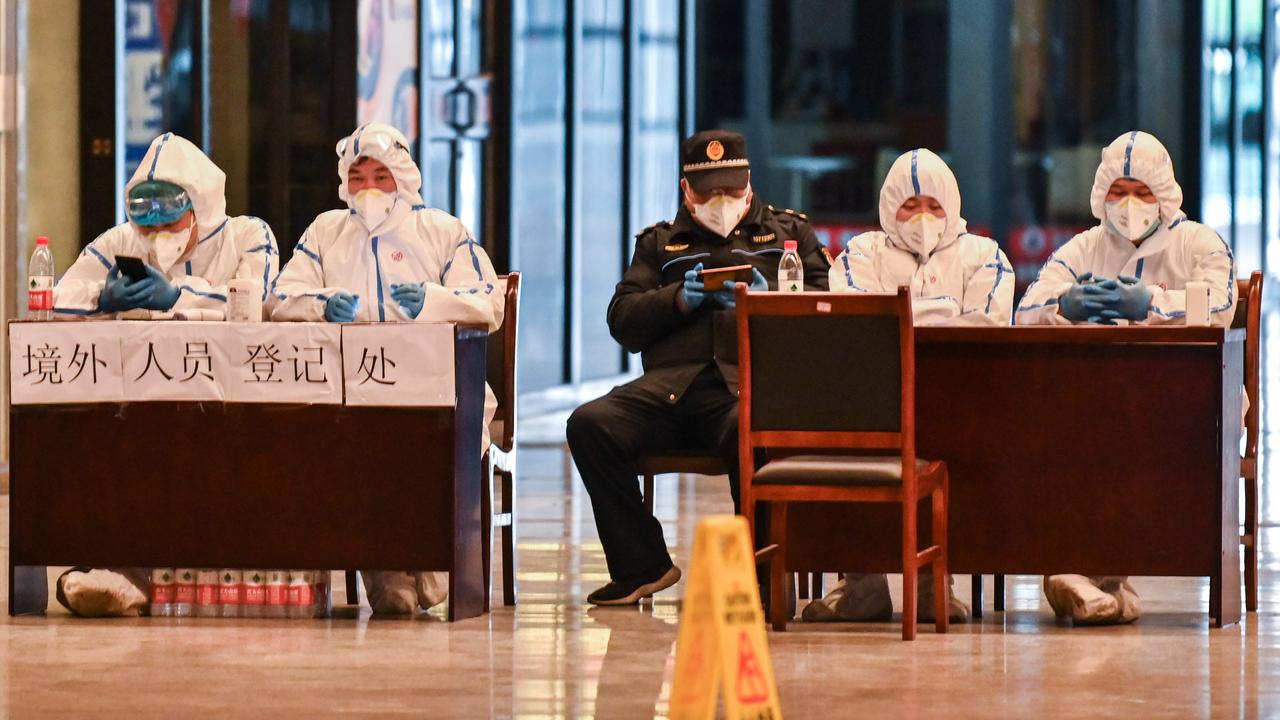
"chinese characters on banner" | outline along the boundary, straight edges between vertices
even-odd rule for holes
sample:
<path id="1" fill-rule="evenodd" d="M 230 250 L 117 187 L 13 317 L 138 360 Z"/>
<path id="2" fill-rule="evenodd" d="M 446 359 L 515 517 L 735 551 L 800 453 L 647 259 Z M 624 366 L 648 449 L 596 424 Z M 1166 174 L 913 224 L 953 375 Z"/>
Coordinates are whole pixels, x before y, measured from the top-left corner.
<path id="1" fill-rule="evenodd" d="M 99 323 L 15 323 L 10 326 L 12 404 L 52 404 L 135 401 L 220 401 L 254 403 L 342 404 L 343 398 L 342 327 L 326 323 L 234 324 L 199 322 L 107 322 Z M 407 357 L 402 370 L 391 357 L 402 351 L 388 344 L 385 355 L 370 365 L 369 374 L 394 389 L 396 385 L 415 386 L 405 374 L 420 365 Z M 448 359 L 448 405 L 452 405 L 452 326 L 445 324 L 432 337 L 444 344 L 439 353 Z M 420 324 L 390 326 L 414 336 Z"/>
<path id="2" fill-rule="evenodd" d="M 346 405 L 387 406 L 454 406 L 455 399 L 453 325 L 441 323 L 407 323 L 399 324 L 344 325 L 342 336 Z"/>
<path id="3" fill-rule="evenodd" d="M 15 323 L 10 326 L 10 382 L 13 404 L 72 402 L 116 402 L 124 399 L 121 365 L 120 329 L 105 324 L 93 323 Z"/>
<path id="4" fill-rule="evenodd" d="M 342 403 L 341 327 L 331 324 L 248 324 L 234 323 L 226 326 L 227 341 L 224 346 L 230 376 L 225 384 L 226 400 L 232 402 L 276 402 L 326 404 Z"/>

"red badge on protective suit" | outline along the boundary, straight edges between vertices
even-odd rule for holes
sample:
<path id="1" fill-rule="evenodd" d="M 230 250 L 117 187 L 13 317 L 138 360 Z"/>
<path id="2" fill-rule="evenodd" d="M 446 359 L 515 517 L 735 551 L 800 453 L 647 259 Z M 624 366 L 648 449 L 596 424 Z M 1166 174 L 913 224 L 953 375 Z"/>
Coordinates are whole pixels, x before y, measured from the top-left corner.
<path id="1" fill-rule="evenodd" d="M 404 260 L 404 255 L 402 251 L 396 249 L 391 255 L 391 259 L 396 262 L 400 262 Z"/>

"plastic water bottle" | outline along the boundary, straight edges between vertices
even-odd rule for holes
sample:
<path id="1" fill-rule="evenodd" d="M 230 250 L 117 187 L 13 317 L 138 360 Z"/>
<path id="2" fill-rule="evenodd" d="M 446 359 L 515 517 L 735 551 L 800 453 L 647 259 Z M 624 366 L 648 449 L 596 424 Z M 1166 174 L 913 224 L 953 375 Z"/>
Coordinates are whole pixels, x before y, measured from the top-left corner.
<path id="1" fill-rule="evenodd" d="M 153 617 L 167 617 L 173 615 L 174 592 L 174 570 L 170 568 L 154 568 L 151 574 L 151 589 L 149 615 Z"/>
<path id="2" fill-rule="evenodd" d="M 49 247 L 49 238 L 42 236 L 36 239 L 36 248 L 31 256 L 28 268 L 29 272 L 28 291 L 28 319 L 45 321 L 53 319 L 53 289 L 55 270 L 53 257 Z"/>
<path id="3" fill-rule="evenodd" d="M 199 569 L 197 573 L 195 614 L 199 617 L 218 617 L 220 613 L 219 580 L 219 572 L 215 569 Z"/>
<path id="4" fill-rule="evenodd" d="M 195 569 L 180 568 L 175 570 L 173 615 L 180 617 L 192 617 L 195 613 L 197 574 Z"/>
<path id="5" fill-rule="evenodd" d="M 804 288 L 804 272 L 803 265 L 797 252 L 798 244 L 796 240 L 786 240 L 784 244 L 784 252 L 780 260 L 777 278 L 777 287 L 780 292 L 802 292 Z"/>

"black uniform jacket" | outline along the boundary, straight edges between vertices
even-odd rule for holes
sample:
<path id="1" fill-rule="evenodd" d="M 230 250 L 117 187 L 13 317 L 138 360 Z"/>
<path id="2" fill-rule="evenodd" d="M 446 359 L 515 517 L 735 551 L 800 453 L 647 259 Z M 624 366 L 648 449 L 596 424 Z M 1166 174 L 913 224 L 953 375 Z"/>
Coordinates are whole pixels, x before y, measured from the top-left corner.
<path id="1" fill-rule="evenodd" d="M 644 375 L 632 384 L 673 404 L 679 400 L 693 379 L 708 366 L 715 363 L 731 391 L 737 393 L 737 350 L 736 319 L 732 311 L 725 311 L 709 296 L 695 311 L 685 315 L 676 303 L 686 272 L 702 262 L 704 269 L 751 264 L 767 279 L 771 290 L 777 287 L 777 271 L 785 240 L 796 240 L 805 271 L 805 289 L 827 291 L 830 260 L 803 214 L 766 205 L 757 198 L 735 230 L 726 239 L 704 228 L 682 207 L 673 222 L 661 222 L 638 234 L 633 258 L 608 307 L 608 322 L 612 336 L 628 351 L 641 353 Z M 707 288 L 708 295 L 719 288 Z"/>

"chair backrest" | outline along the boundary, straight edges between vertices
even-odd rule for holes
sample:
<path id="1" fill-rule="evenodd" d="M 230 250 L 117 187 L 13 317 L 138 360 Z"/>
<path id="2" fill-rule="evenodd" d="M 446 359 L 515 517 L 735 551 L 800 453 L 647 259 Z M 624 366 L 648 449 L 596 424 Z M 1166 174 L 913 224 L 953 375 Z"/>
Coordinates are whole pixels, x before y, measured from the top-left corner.
<path id="1" fill-rule="evenodd" d="M 914 338 L 910 297 L 906 287 L 893 294 L 841 293 L 739 293 L 736 306 L 739 328 L 740 440 L 752 450 L 776 448 L 899 450 L 914 463 Z M 831 381 L 833 369 L 840 379 Z"/>
<path id="2" fill-rule="evenodd" d="M 1263 284 L 1264 276 L 1261 271 L 1254 271 L 1248 279 L 1237 279 L 1238 298 L 1232 328 L 1245 328 L 1245 366 L 1244 373 L 1245 389 L 1249 402 L 1249 409 L 1245 417 L 1246 443 L 1244 457 L 1256 459 L 1259 439 L 1260 399 L 1260 332 Z"/>
<path id="3" fill-rule="evenodd" d="M 492 437 L 491 441 L 505 452 L 513 451 L 516 426 L 517 378 L 517 352 L 520 272 L 513 272 L 508 275 L 498 277 L 506 283 L 504 306 L 504 316 L 502 324 L 488 339 L 486 379 L 497 400 L 498 406 L 494 419 L 502 422 L 502 437 Z"/>

